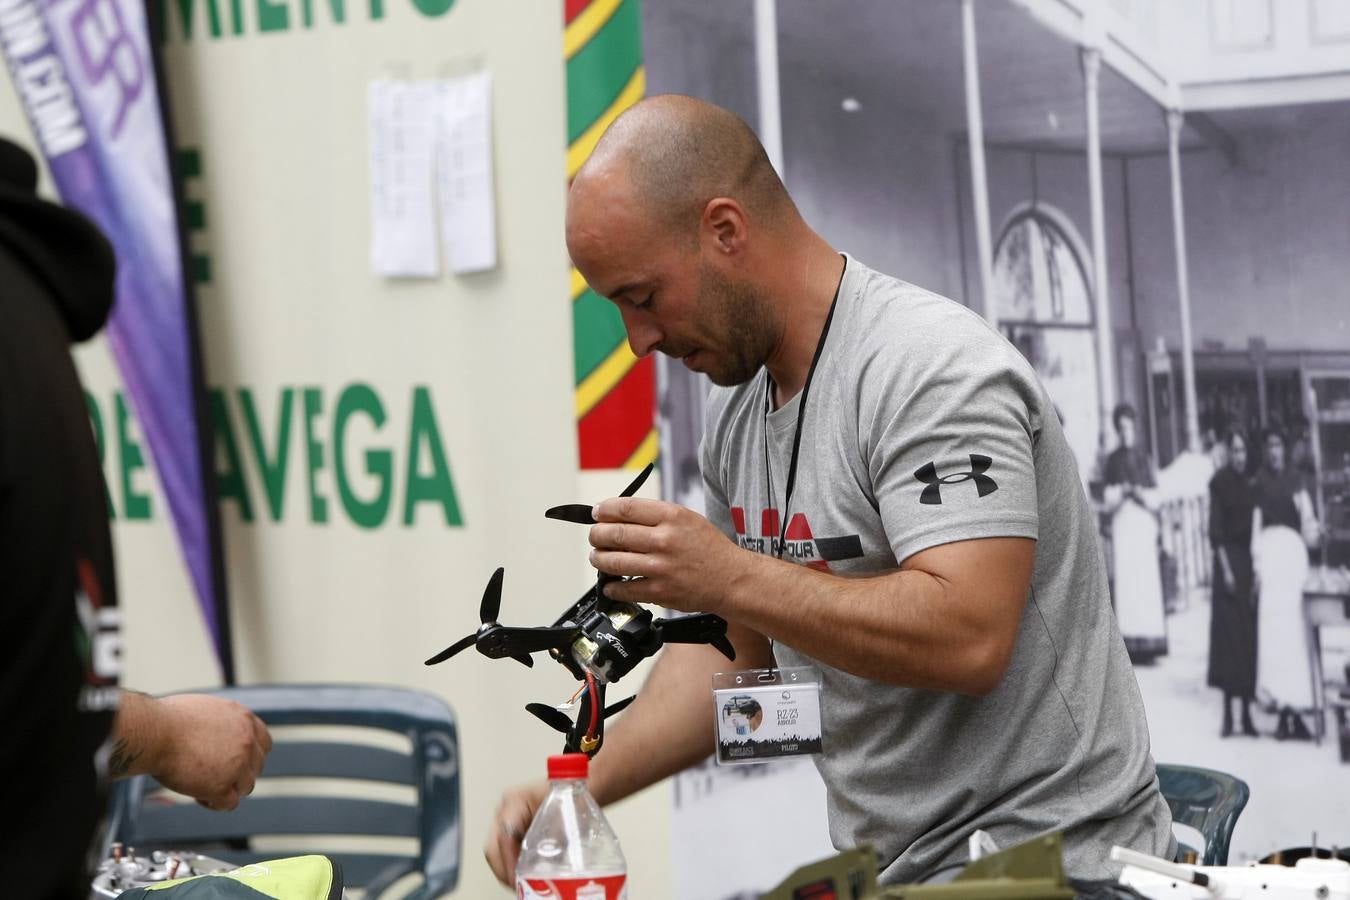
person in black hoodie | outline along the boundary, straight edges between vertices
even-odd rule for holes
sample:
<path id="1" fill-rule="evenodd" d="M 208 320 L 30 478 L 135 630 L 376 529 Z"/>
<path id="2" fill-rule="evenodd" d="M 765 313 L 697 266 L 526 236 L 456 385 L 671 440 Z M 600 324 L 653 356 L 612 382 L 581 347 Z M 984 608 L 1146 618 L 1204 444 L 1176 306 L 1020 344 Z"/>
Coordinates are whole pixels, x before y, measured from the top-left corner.
<path id="1" fill-rule="evenodd" d="M 263 723 L 239 704 L 204 694 L 184 694 L 158 699 L 119 689 L 120 623 L 103 475 L 81 385 L 70 354 L 70 344 L 86 340 L 101 330 L 113 303 L 115 263 L 112 247 L 94 225 L 78 213 L 37 197 L 37 165 L 24 149 L 0 137 L 0 585 L 0 633 L 7 641 L 0 659 L 0 776 L 3 780 L 0 826 L 0 860 L 24 897 L 85 899 L 89 894 L 88 850 L 103 811 L 105 778 L 143 773 L 213 809 L 229 809 L 251 790 L 272 742 Z"/>

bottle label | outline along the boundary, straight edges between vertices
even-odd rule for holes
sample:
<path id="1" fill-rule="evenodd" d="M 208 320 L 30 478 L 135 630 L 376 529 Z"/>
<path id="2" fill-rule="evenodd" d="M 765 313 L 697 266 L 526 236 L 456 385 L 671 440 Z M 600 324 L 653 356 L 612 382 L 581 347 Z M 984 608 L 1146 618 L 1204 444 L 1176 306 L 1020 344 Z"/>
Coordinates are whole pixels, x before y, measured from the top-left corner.
<path id="1" fill-rule="evenodd" d="M 517 900 L 627 900 L 626 885 L 626 874 L 604 876 L 563 877 L 544 879 L 517 877 Z"/>

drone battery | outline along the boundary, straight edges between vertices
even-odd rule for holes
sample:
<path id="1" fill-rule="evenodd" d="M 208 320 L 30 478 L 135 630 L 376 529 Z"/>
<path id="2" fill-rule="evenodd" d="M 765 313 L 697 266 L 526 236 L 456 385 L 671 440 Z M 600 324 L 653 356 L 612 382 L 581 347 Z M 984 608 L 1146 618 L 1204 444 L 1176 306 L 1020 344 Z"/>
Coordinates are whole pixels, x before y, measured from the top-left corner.
<path id="1" fill-rule="evenodd" d="M 648 648 L 649 640 L 646 636 L 652 617 L 649 611 L 627 603 L 606 600 L 592 609 L 580 624 L 582 633 L 572 644 L 573 657 L 582 668 L 592 673 L 601 682 L 606 684 L 616 682 L 656 648 Z"/>
<path id="2" fill-rule="evenodd" d="M 757 763 L 790 756 L 810 755 L 822 752 L 822 733 L 820 715 L 820 681 L 818 671 L 808 666 L 782 669 L 760 669 L 718 674 L 713 677 L 713 695 L 718 739 L 716 761 L 720 765 Z"/>

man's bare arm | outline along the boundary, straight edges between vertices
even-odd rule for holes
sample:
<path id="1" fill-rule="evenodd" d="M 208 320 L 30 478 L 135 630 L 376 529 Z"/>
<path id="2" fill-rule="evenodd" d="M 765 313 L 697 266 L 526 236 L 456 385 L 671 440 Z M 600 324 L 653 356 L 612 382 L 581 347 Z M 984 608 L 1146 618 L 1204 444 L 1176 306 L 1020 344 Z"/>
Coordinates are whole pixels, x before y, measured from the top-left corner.
<path id="1" fill-rule="evenodd" d="M 993 689 L 1001 679 L 1011 655 L 1029 591 L 1035 555 L 1035 541 L 1025 538 L 988 538 L 948 543 L 912 555 L 897 571 L 864 578 L 849 578 L 813 570 L 740 548 L 700 515 L 675 504 L 639 498 L 617 498 L 600 503 L 591 533 L 592 563 L 602 570 L 634 579 L 607 585 L 606 595 L 622 600 L 717 613 L 839 669 L 876 681 L 979 695 Z"/>

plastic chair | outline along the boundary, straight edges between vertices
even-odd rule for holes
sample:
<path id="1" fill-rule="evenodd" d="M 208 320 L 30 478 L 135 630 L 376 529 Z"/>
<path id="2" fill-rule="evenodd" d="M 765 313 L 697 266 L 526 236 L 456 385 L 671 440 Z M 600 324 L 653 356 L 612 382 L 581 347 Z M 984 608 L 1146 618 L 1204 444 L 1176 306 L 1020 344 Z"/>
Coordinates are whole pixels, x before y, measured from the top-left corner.
<path id="1" fill-rule="evenodd" d="M 225 861 L 243 863 L 315 852 L 327 853 L 341 863 L 347 887 L 365 887 L 365 896 L 372 899 L 409 873 L 421 872 L 425 882 L 406 897 L 427 900 L 452 890 L 457 884 L 461 857 L 460 794 L 457 731 L 452 711 L 442 700 L 426 693 L 401 688 L 351 685 L 274 685 L 209 691 L 252 709 L 272 729 L 274 744 L 254 791 L 233 812 L 211 812 L 164 789 L 147 775 L 128 779 L 113 786 L 108 840 L 134 847 L 138 854 L 154 849 L 193 850 Z M 324 849 L 325 838 L 340 834 L 336 852 Z M 328 726 L 324 728 L 282 728 L 278 726 Z"/>
<path id="2" fill-rule="evenodd" d="M 1205 846 L 1199 862 L 1204 865 L 1226 865 L 1232 833 L 1239 815 L 1249 800 L 1249 788 L 1244 781 L 1224 772 L 1203 768 L 1158 763 L 1156 767 L 1161 791 L 1171 810 L 1173 821 L 1196 829 L 1204 838 Z"/>

